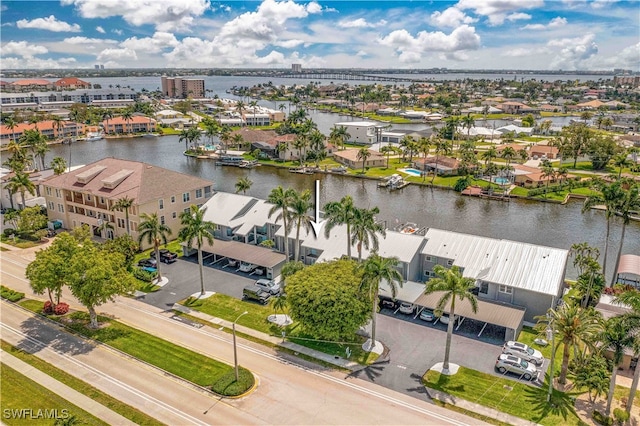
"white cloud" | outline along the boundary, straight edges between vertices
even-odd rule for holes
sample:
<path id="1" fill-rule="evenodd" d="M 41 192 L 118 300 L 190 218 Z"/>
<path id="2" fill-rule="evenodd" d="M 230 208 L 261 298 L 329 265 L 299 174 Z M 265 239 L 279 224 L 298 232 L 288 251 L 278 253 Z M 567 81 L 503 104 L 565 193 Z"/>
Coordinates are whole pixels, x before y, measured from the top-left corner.
<path id="1" fill-rule="evenodd" d="M 98 54 L 96 59 L 100 61 L 123 60 L 137 60 L 137 56 L 135 51 L 131 49 L 127 48 L 107 48 Z"/>
<path id="2" fill-rule="evenodd" d="M 387 21 L 381 20 L 375 23 L 371 23 L 367 22 L 364 18 L 360 18 L 353 20 L 345 20 L 338 22 L 338 26 L 342 28 L 372 28 L 384 26 L 387 24 Z"/>
<path id="3" fill-rule="evenodd" d="M 271 51 L 270 53 L 265 56 L 261 57 L 255 57 L 255 64 L 266 65 L 279 65 L 285 63 L 285 58 L 283 54 L 279 52 L 275 51 Z"/>
<path id="4" fill-rule="evenodd" d="M 541 30 L 558 28 L 564 26 L 568 23 L 567 19 L 562 17 L 557 17 L 550 20 L 548 24 L 529 24 L 522 27 L 521 29 L 528 30 Z"/>
<path id="5" fill-rule="evenodd" d="M 54 32 L 81 32 L 81 27 L 77 24 L 70 24 L 66 22 L 57 20 L 53 14 L 45 18 L 37 18 L 30 21 L 25 19 L 19 20 L 17 22 L 17 28 L 23 29 L 27 28 L 31 28 L 51 31 Z"/>
<path id="6" fill-rule="evenodd" d="M 18 55 L 24 58 L 28 58 L 33 56 L 47 53 L 48 49 L 44 46 L 40 45 L 29 44 L 28 42 L 24 41 L 14 42 L 12 41 L 2 45 L 2 51 L 3 61 L 4 62 L 6 55 Z M 3 63 L 3 67 L 5 64 Z"/>
<path id="7" fill-rule="evenodd" d="M 616 3 L 620 0 L 595 0 L 591 3 L 591 7 L 594 9 L 600 9 L 608 7 L 615 3 Z"/>
<path id="8" fill-rule="evenodd" d="M 10 69 L 58 69 L 76 67 L 76 58 L 61 58 L 56 60 L 52 59 L 43 59 L 29 56 L 20 58 L 12 57 L 2 57 L 3 64 L 3 68 Z"/>
<path id="9" fill-rule="evenodd" d="M 505 18 L 511 22 L 513 22 L 517 20 L 529 20 L 533 17 L 531 15 L 524 13 L 519 13 L 514 13 L 510 14 Z"/>
<path id="10" fill-rule="evenodd" d="M 179 29 L 184 30 L 189 30 L 194 21 L 194 17 L 201 16 L 210 6 L 209 0 L 138 0 L 134 1 L 126 0 L 62 0 L 62 5 L 74 5 L 82 18 L 106 18 L 114 16 L 121 16 L 128 23 L 135 26 L 150 24 L 155 25 L 157 30 L 166 31 Z"/>
<path id="11" fill-rule="evenodd" d="M 456 6 L 459 9 L 464 10 L 469 9 L 473 10 L 476 14 L 487 17 L 490 25 L 500 25 L 504 23 L 505 19 L 513 12 L 524 9 L 532 9 L 540 7 L 544 4 L 544 0 L 530 0 L 526 1 L 518 0 L 460 0 Z"/>
<path id="12" fill-rule="evenodd" d="M 291 49 L 296 47 L 305 43 L 303 40 L 296 39 L 293 39 L 289 40 L 285 40 L 277 41 L 273 43 L 275 46 L 282 47 L 287 49 Z"/>
<path id="13" fill-rule="evenodd" d="M 365 57 L 370 55 L 366 52 L 367 51 L 362 50 L 361 50 L 356 53 L 356 56 L 361 57 Z"/>
<path id="14" fill-rule="evenodd" d="M 112 32 L 118 35 L 123 35 L 123 31 L 119 29 L 112 29 Z"/>
<path id="15" fill-rule="evenodd" d="M 463 11 L 462 11 L 456 7 L 450 7 L 442 12 L 437 11 L 432 13 L 430 18 L 433 25 L 440 27 L 447 27 L 454 28 L 459 26 L 462 24 L 470 24 L 478 20 L 466 15 Z"/>
<path id="16" fill-rule="evenodd" d="M 442 32 L 431 32 L 421 31 L 414 38 L 410 33 L 403 29 L 394 31 L 385 37 L 378 40 L 381 45 L 388 46 L 393 48 L 400 53 L 399 58 L 401 62 L 408 63 L 414 63 L 420 60 L 422 54 L 429 52 L 448 52 L 451 56 L 453 52 L 467 50 L 474 50 L 480 48 L 480 37 L 475 33 L 475 28 L 466 25 L 457 28 L 448 35 Z"/>
<path id="17" fill-rule="evenodd" d="M 158 31 L 151 37 L 140 38 L 134 37 L 129 38 L 120 43 L 120 47 L 128 48 L 132 50 L 143 50 L 147 53 L 158 53 L 168 48 L 176 47 L 179 43 L 174 34 L 166 32 L 160 32 Z"/>
<path id="18" fill-rule="evenodd" d="M 117 41 L 110 39 L 90 38 L 79 36 L 74 37 L 68 37 L 63 40 L 64 43 L 73 44 L 113 44 L 117 43 Z"/>
<path id="19" fill-rule="evenodd" d="M 555 39 L 548 42 L 546 45 L 554 51 L 553 59 L 550 65 L 550 69 L 581 69 L 586 61 L 595 56 L 598 52 L 598 47 L 594 40 L 596 35 L 590 33 L 580 37 L 573 38 Z"/>
<path id="20" fill-rule="evenodd" d="M 96 31 L 100 33 L 105 34 L 105 30 L 102 28 L 104 27 L 98 26 L 96 27 Z"/>

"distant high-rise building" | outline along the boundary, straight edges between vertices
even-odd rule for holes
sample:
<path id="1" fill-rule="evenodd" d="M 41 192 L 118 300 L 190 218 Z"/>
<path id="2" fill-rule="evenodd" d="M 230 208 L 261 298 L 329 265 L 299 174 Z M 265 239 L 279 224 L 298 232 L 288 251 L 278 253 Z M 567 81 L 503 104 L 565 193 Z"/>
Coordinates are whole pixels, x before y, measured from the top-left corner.
<path id="1" fill-rule="evenodd" d="M 163 95 L 173 98 L 185 98 L 189 97 L 196 98 L 204 98 L 205 96 L 204 80 L 200 79 L 188 79 L 180 77 L 171 77 L 161 76 L 161 86 Z"/>
<path id="2" fill-rule="evenodd" d="M 102 64 L 101 66 L 100 64 L 100 69 L 104 70 L 105 68 L 106 67 Z"/>
<path id="3" fill-rule="evenodd" d="M 94 68 L 97 70 L 98 70 L 100 69 L 100 65 L 96 64 L 95 66 L 94 64 Z"/>
<path id="4" fill-rule="evenodd" d="M 302 64 L 292 64 L 291 68 L 293 73 L 298 73 L 302 72 Z"/>

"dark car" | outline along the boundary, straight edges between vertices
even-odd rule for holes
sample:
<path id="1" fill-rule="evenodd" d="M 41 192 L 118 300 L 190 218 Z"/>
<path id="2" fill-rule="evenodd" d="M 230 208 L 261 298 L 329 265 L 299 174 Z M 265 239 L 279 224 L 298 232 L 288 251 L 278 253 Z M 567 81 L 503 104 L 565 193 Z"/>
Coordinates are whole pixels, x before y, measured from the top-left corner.
<path id="1" fill-rule="evenodd" d="M 177 260 L 178 256 L 176 253 L 172 252 L 167 249 L 160 249 L 159 251 L 160 261 L 167 264 L 172 263 L 173 263 Z M 153 249 L 150 254 L 151 258 L 155 258 L 155 252 Z"/>
<path id="2" fill-rule="evenodd" d="M 155 259 L 151 258 L 143 258 L 145 259 L 141 259 L 138 263 L 138 266 L 145 267 L 157 268 L 157 262 Z"/>
<path id="3" fill-rule="evenodd" d="M 380 297 L 379 300 L 379 306 L 382 310 L 383 309 L 385 308 L 394 310 L 396 309 L 398 304 L 395 300 L 388 298 L 384 297 Z"/>
<path id="4" fill-rule="evenodd" d="M 247 286 L 243 288 L 243 299 L 248 300 L 254 300 L 258 302 L 263 304 L 267 304 L 271 296 L 271 294 L 263 290 L 254 284 Z"/>

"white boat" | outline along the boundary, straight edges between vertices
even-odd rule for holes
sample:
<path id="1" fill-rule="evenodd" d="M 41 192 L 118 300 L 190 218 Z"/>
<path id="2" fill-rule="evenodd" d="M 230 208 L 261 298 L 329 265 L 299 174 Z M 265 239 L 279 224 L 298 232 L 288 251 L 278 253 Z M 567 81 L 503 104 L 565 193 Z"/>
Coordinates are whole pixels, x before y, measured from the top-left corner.
<path id="1" fill-rule="evenodd" d="M 104 138 L 104 134 L 101 132 L 88 132 L 86 137 L 86 141 L 96 141 L 100 140 Z"/>
<path id="2" fill-rule="evenodd" d="M 405 224 L 400 226 L 399 228 L 399 232 L 403 234 L 414 234 L 419 230 L 418 226 L 414 223 L 407 223 Z"/>

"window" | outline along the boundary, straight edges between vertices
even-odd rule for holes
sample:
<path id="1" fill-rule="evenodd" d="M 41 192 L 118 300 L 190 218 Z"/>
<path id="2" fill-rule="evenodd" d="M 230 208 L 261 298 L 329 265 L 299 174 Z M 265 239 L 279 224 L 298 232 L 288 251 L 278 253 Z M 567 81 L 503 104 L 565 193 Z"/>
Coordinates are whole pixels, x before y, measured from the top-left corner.
<path id="1" fill-rule="evenodd" d="M 64 206 L 62 204 L 58 204 L 58 210 L 60 213 L 64 213 Z"/>
<path id="2" fill-rule="evenodd" d="M 86 196 L 86 200 L 89 201 L 91 201 L 91 195 L 87 194 Z"/>
<path id="3" fill-rule="evenodd" d="M 172 218 L 175 219 L 176 219 L 177 215 L 177 213 L 175 212 L 172 213 Z"/>
<path id="4" fill-rule="evenodd" d="M 447 266 L 452 266 L 453 264 L 453 260 L 448 260 L 447 262 Z"/>
<path id="5" fill-rule="evenodd" d="M 175 203 L 176 199 L 176 198 L 175 196 L 171 196 L 171 203 Z"/>
<path id="6" fill-rule="evenodd" d="M 51 196 L 52 193 L 51 188 L 52 187 L 45 187 L 46 193 L 49 196 Z"/>
<path id="7" fill-rule="evenodd" d="M 52 201 L 48 202 L 48 209 L 51 210 L 55 210 L 55 206 L 54 202 L 50 202 Z"/>
<path id="8" fill-rule="evenodd" d="M 432 262 L 432 256 L 426 256 L 425 259 L 425 261 L 430 262 Z"/>
<path id="9" fill-rule="evenodd" d="M 185 208 L 183 211 L 183 212 L 188 213 L 190 212 L 190 208 Z"/>
<path id="10" fill-rule="evenodd" d="M 511 287 L 504 285 L 500 285 L 498 290 L 500 293 L 511 294 L 512 294 L 513 290 L 512 287 Z"/>
<path id="11" fill-rule="evenodd" d="M 105 204 L 105 200 L 104 197 L 100 197 L 100 204 Z"/>
<path id="12" fill-rule="evenodd" d="M 183 194 L 183 202 L 185 203 L 190 201 L 190 193 L 188 192 L 184 193 Z"/>
<path id="13" fill-rule="evenodd" d="M 160 221 L 161 225 L 165 225 L 165 216 L 160 216 Z"/>
<path id="14" fill-rule="evenodd" d="M 159 206 L 159 210 L 160 209 L 162 210 L 164 207 L 164 203 L 163 199 L 159 199 L 158 202 Z"/>
<path id="15" fill-rule="evenodd" d="M 425 271 L 424 274 L 426 277 L 430 277 L 432 273 L 430 272 L 432 271 Z"/>
<path id="16" fill-rule="evenodd" d="M 125 221 L 124 219 L 118 218 L 117 221 L 117 226 L 120 228 L 125 228 Z"/>
<path id="17" fill-rule="evenodd" d="M 195 197 L 198 198 L 202 198 L 202 189 L 196 189 L 195 193 Z"/>
<path id="18" fill-rule="evenodd" d="M 55 192 L 57 198 L 61 198 L 61 194 L 59 189 L 56 189 Z"/>
<path id="19" fill-rule="evenodd" d="M 486 294 L 488 294 L 488 283 L 484 282 L 482 282 L 480 286 L 479 293 Z"/>

